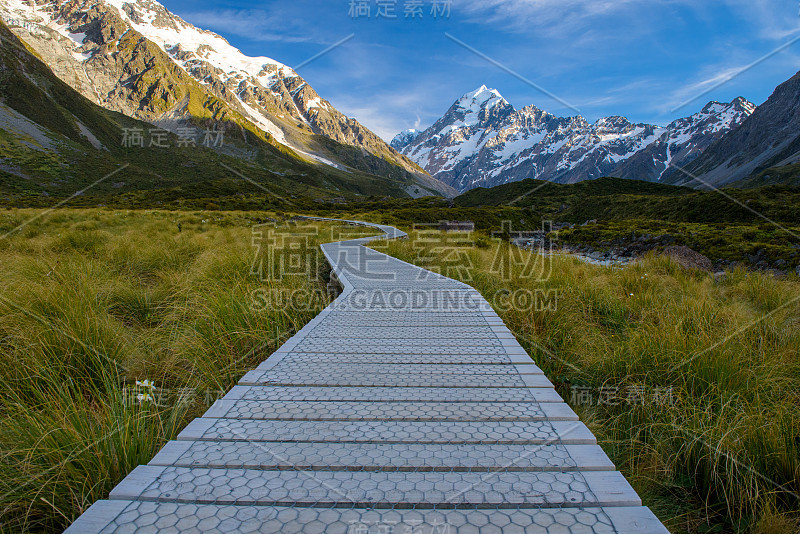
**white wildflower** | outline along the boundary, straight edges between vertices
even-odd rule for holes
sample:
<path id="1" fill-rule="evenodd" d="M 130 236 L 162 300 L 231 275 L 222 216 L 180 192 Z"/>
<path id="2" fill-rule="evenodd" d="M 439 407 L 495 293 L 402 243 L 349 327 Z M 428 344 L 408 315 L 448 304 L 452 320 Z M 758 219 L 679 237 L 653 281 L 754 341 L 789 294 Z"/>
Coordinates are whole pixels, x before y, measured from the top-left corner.
<path id="1" fill-rule="evenodd" d="M 141 387 L 148 388 L 152 390 L 156 388 L 155 384 L 152 380 L 146 379 L 142 381 L 136 380 L 136 385 Z"/>

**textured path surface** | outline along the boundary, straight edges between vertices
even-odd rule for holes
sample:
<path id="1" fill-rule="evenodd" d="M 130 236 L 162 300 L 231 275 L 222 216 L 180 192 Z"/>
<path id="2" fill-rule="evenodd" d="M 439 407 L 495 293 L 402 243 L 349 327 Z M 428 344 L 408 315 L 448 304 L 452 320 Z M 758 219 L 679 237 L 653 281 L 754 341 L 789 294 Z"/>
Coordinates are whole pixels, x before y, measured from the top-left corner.
<path id="1" fill-rule="evenodd" d="M 411 265 L 362 246 L 374 237 L 322 246 L 344 289 L 341 296 L 203 415 L 191 423 L 146 466 L 139 466 L 112 491 L 108 500 L 97 502 L 67 530 L 76 534 L 124 532 L 299 532 L 444 534 L 474 532 L 595 533 L 667 533 L 573 413 L 479 293 L 464 284 Z M 391 227 L 373 225 L 393 238 L 406 235 Z"/>

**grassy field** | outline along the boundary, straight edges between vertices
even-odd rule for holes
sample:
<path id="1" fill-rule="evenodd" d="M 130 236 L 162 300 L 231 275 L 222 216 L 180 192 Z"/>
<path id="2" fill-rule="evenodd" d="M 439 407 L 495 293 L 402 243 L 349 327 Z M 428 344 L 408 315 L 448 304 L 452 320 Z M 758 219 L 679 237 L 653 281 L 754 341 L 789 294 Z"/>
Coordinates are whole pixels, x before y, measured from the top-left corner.
<path id="1" fill-rule="evenodd" d="M 264 254 L 252 227 L 288 216 L 281 213 L 93 210 L 60 210 L 26 223 L 43 212 L 31 210 L 0 210 L 0 268 L 5 276 L 0 291 L 0 462 L 0 532 L 57 532 L 108 491 L 136 465 L 145 462 L 187 423 L 314 316 L 328 303 L 327 268 L 316 245 L 365 231 L 320 224 L 300 249 L 305 275 L 263 279 L 252 272 L 255 265 L 274 269 L 279 259 Z M 800 281 L 794 276 L 781 279 L 737 269 L 718 282 L 708 275 L 686 271 L 656 255 L 622 270 L 592 266 L 562 255 L 529 268 L 531 255 L 481 233 L 454 265 L 447 249 L 435 250 L 409 240 L 388 243 L 390 253 L 471 283 L 488 298 L 565 398 L 596 434 L 601 444 L 655 512 L 675 532 L 715 532 L 796 534 L 800 517 L 800 310 Z M 264 291 L 317 296 L 264 307 Z M 517 299 L 516 295 L 542 295 L 544 299 Z M 135 381 L 153 380 L 156 390 Z"/>
<path id="2" fill-rule="evenodd" d="M 408 241 L 391 241 L 387 251 L 400 258 L 463 280 L 483 293 L 566 400 L 595 433 L 605 450 L 656 514 L 674 532 L 722 532 L 772 534 L 797 534 L 800 525 L 800 280 L 795 276 L 782 279 L 736 269 L 719 281 L 704 273 L 685 271 L 665 257 L 652 255 L 623 270 L 589 265 L 569 256 L 554 256 L 551 261 L 516 250 L 498 239 L 481 238 L 462 256 L 469 270 L 450 269 L 452 254 L 436 245 L 415 242 L 413 233 Z"/>
<path id="3" fill-rule="evenodd" d="M 265 213 L 249 213 L 70 210 L 51 213 L 0 239 L 0 382 L 0 532 L 59 532 L 95 501 L 101 498 L 137 464 L 145 463 L 192 418 L 200 415 L 219 396 L 321 310 L 328 303 L 326 265 L 317 245 L 330 239 L 335 226 L 324 225 L 302 245 L 299 256 L 311 275 L 275 277 L 253 275 L 256 257 L 265 260 L 264 269 L 277 261 L 253 246 L 252 226 L 266 221 Z M 39 214 L 32 210 L 0 211 L 0 237 Z M 316 296 L 302 299 L 303 306 L 265 306 L 264 290 Z M 156 389 L 137 385 L 135 381 L 153 380 Z"/>

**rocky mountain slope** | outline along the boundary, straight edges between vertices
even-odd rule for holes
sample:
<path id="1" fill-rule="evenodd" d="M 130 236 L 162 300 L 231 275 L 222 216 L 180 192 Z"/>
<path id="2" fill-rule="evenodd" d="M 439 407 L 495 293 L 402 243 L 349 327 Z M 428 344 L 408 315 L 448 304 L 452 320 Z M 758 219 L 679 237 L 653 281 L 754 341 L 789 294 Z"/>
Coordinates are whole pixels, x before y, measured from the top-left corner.
<path id="1" fill-rule="evenodd" d="M 390 144 L 390 145 L 397 150 L 400 150 L 411 143 L 421 132 L 415 129 L 408 129 L 401 132 L 394 137 Z"/>
<path id="2" fill-rule="evenodd" d="M 729 103 L 710 102 L 699 112 L 688 117 L 675 120 L 667 126 L 664 133 L 654 142 L 621 163 L 612 171 L 611 176 L 668 183 L 675 183 L 675 177 L 685 174 L 677 169 L 684 168 L 699 156 L 714 143 L 735 130 L 754 112 L 757 106 L 740 97 Z"/>
<path id="3" fill-rule="evenodd" d="M 187 125 L 223 124 L 227 129 L 253 132 L 281 150 L 299 158 L 344 170 L 353 169 L 409 181 L 409 191 L 430 191 L 451 192 L 357 121 L 346 117 L 320 96 L 292 69 L 267 57 L 247 57 L 218 35 L 192 26 L 152 0 L 125 1 L 121 0 L 0 0 L 0 13 L 13 31 L 35 51 L 56 75 L 84 96 L 103 107 L 175 132 Z"/>
<path id="4" fill-rule="evenodd" d="M 685 175 L 673 176 L 673 183 L 689 183 L 694 186 L 725 185 L 740 181 L 754 185 L 762 185 L 774 183 L 800 183 L 800 108 L 800 71 L 791 78 L 777 87 L 771 96 L 761 105 L 735 130 L 710 147 L 686 169 L 699 179 L 700 183 Z"/>
<path id="5" fill-rule="evenodd" d="M 244 122 L 241 130 L 224 138 L 223 144 L 204 143 L 202 131 L 196 133 L 192 143 L 182 143 L 178 136 L 167 133 L 158 139 L 160 146 L 151 146 L 152 137 L 140 145 L 122 146 L 120 133 L 138 131 L 146 136 L 154 125 L 100 107 L 74 90 L 51 71 L 23 42 L 0 21 L 0 203 L 11 205 L 49 205 L 80 193 L 80 199 L 72 198 L 71 204 L 91 205 L 104 204 L 110 198 L 145 198 L 150 205 L 191 200 L 191 205 L 201 207 L 225 197 L 234 197 L 242 201 L 250 195 L 258 196 L 249 205 L 263 208 L 265 200 L 277 206 L 291 207 L 295 202 L 286 199 L 298 197 L 322 201 L 357 195 L 406 196 L 408 187 L 417 187 L 409 180 L 373 175 L 355 170 L 343 170 L 298 159 L 291 152 L 272 145 L 266 136 Z"/>
<path id="6" fill-rule="evenodd" d="M 591 124 L 582 117 L 557 117 L 530 105 L 517 110 L 495 90 L 483 86 L 459 98 L 440 120 L 421 133 L 402 132 L 393 140 L 392 145 L 439 179 L 462 191 L 481 186 L 488 187 L 529 178 L 566 183 L 607 176 L 659 181 L 670 174 L 673 166 L 683 166 L 690 162 L 711 144 L 736 127 L 756 108 L 742 97 L 728 104 L 711 102 L 699 113 L 675 121 L 666 127 L 632 123 L 623 117 L 615 116 L 603 118 Z"/>

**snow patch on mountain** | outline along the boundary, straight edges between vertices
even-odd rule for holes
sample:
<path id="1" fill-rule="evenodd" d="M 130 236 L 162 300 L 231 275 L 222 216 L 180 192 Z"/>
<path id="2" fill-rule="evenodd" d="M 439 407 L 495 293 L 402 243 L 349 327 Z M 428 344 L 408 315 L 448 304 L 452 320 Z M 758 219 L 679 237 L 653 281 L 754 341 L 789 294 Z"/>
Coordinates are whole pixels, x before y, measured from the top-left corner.
<path id="1" fill-rule="evenodd" d="M 54 20 L 50 12 L 45 9 L 40 9 L 35 2 L 25 2 L 21 0 L 6 0 L 0 4 L 0 11 L 5 15 L 6 20 L 19 20 L 29 24 L 26 28 L 32 33 L 40 35 L 49 31 L 53 32 L 69 43 L 68 47 L 73 58 L 80 62 L 84 62 L 92 57 L 92 53 L 79 51 L 84 45 L 86 33 L 70 33 L 68 25 L 62 24 Z"/>
<path id="2" fill-rule="evenodd" d="M 406 146 L 414 140 L 421 132 L 415 129 L 408 129 L 399 133 L 391 140 L 390 145 L 396 150 L 400 151 Z"/>
<path id="3" fill-rule="evenodd" d="M 241 105 L 250 119 L 263 130 L 269 133 L 278 142 L 285 145 L 287 142 L 283 130 L 282 130 L 264 115 L 254 108 L 245 103 L 241 98 L 237 97 Z"/>
<path id="4" fill-rule="evenodd" d="M 295 72 L 284 64 L 267 57 L 249 57 L 228 43 L 226 39 L 213 32 L 199 29 L 166 10 L 161 4 L 150 0 L 140 0 L 133 2 L 126 0 L 106 0 L 107 3 L 117 8 L 125 20 L 137 31 L 164 49 L 174 61 L 188 71 L 199 58 L 220 70 L 220 75 L 225 81 L 239 78 L 252 77 L 256 79 L 265 87 L 269 87 L 277 75 L 286 76 L 298 76 Z"/>

